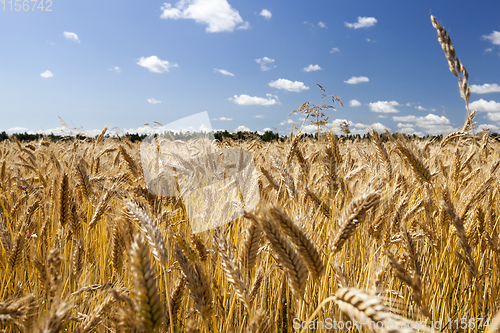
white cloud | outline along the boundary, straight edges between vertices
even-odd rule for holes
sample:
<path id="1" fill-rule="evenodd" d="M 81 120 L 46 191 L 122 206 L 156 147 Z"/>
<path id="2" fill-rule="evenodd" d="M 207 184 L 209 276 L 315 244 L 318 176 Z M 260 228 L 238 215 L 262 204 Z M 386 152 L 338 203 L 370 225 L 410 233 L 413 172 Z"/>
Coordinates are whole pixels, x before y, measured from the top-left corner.
<path id="1" fill-rule="evenodd" d="M 80 132 L 86 136 L 91 137 L 95 137 L 101 133 L 102 131 L 102 129 L 95 129 L 91 130 L 83 130 Z M 80 133 L 79 131 L 78 133 Z"/>
<path id="2" fill-rule="evenodd" d="M 221 117 L 219 118 L 215 118 L 212 120 L 221 121 L 230 121 L 234 120 L 231 118 Z"/>
<path id="3" fill-rule="evenodd" d="M 486 48 L 484 51 L 485 53 L 492 52 L 493 49 L 491 48 Z"/>
<path id="4" fill-rule="evenodd" d="M 265 116 L 263 115 L 255 115 L 255 118 L 265 118 Z"/>
<path id="5" fill-rule="evenodd" d="M 303 71 L 308 72 L 321 70 L 322 68 L 318 65 L 317 64 L 315 65 L 310 64 L 309 66 L 304 68 Z"/>
<path id="6" fill-rule="evenodd" d="M 322 28 L 327 28 L 326 24 L 324 23 L 325 22 L 319 21 L 317 25 Z"/>
<path id="7" fill-rule="evenodd" d="M 272 129 L 268 127 L 267 127 L 262 130 L 264 131 L 272 131 Z"/>
<path id="8" fill-rule="evenodd" d="M 144 126 L 133 129 L 133 128 L 123 130 L 124 133 L 136 133 L 140 135 L 144 134 L 148 134 L 148 135 L 152 133 L 152 128 L 148 126 Z"/>
<path id="9" fill-rule="evenodd" d="M 411 106 L 412 104 L 409 102 L 404 105 L 408 106 Z"/>
<path id="10" fill-rule="evenodd" d="M 489 124 L 482 124 L 478 125 L 478 130 L 481 131 L 489 131 L 498 133 L 500 128 L 500 127 L 495 125 Z"/>
<path id="11" fill-rule="evenodd" d="M 330 53 L 332 53 L 339 52 L 339 48 L 335 47 L 331 49 Z"/>
<path id="12" fill-rule="evenodd" d="M 316 125 L 307 125 L 302 127 L 301 126 L 301 131 L 308 134 L 316 133 L 318 129 Z"/>
<path id="13" fill-rule="evenodd" d="M 158 104 L 162 102 L 158 100 L 153 99 L 155 98 L 150 98 L 149 100 L 148 98 L 148 103 L 153 104 Z"/>
<path id="14" fill-rule="evenodd" d="M 361 28 L 366 28 L 374 26 L 377 21 L 374 17 L 358 17 L 358 21 L 354 23 L 349 23 L 345 22 L 345 26 L 347 27 L 356 29 Z"/>
<path id="15" fill-rule="evenodd" d="M 276 60 L 266 57 L 262 57 L 264 58 L 256 59 L 255 60 L 256 62 L 261 65 L 260 69 L 262 70 L 260 71 L 266 71 L 272 69 L 266 65 L 272 63 Z M 275 65 L 274 67 L 276 67 Z"/>
<path id="16" fill-rule="evenodd" d="M 73 136 L 79 134 L 84 135 L 88 137 L 94 137 L 98 135 L 102 132 L 102 129 L 98 129 L 90 130 L 79 129 L 73 130 L 63 126 L 46 130 L 41 129 L 37 131 L 36 132 L 37 133 L 48 135 L 52 133 L 52 134 L 61 135 L 68 135 Z M 29 134 L 34 134 L 35 132 L 31 131 L 28 131 Z"/>
<path id="17" fill-rule="evenodd" d="M 183 121 L 184 119 L 179 120 L 166 125 L 154 126 L 149 126 L 149 124 L 145 124 L 144 126 L 134 129 L 125 129 L 122 131 L 117 132 L 120 133 L 133 133 L 146 134 L 161 133 L 165 131 L 171 131 L 175 133 L 191 131 L 191 132 L 200 131 L 210 132 L 214 130 L 209 123 L 205 125 L 205 124 L 199 122 L 195 119 L 194 123 L 190 122 Z"/>
<path id="18" fill-rule="evenodd" d="M 240 95 L 234 95 L 233 98 L 228 99 L 239 105 L 259 105 L 268 106 L 272 105 L 279 104 L 278 99 L 278 97 L 270 94 L 266 94 L 266 98 L 259 97 L 255 96 L 254 97 L 244 94 Z"/>
<path id="19" fill-rule="evenodd" d="M 5 132 L 12 133 L 22 133 L 30 131 L 27 129 L 29 128 L 21 127 L 12 127 L 14 128 L 10 128 Z"/>
<path id="20" fill-rule="evenodd" d="M 410 122 L 416 122 L 418 118 L 417 117 L 413 115 L 408 115 L 410 116 L 394 116 L 391 118 L 395 121 Z"/>
<path id="21" fill-rule="evenodd" d="M 171 67 L 176 67 L 179 65 L 169 63 L 168 61 L 159 59 L 157 56 L 152 56 L 145 58 L 146 57 L 141 57 L 137 63 L 139 65 L 146 68 L 151 72 L 155 73 L 159 73 L 168 72 Z"/>
<path id="22" fill-rule="evenodd" d="M 362 123 L 354 123 L 350 120 L 346 119 L 334 119 L 332 122 L 325 125 L 325 130 L 331 130 L 335 133 L 342 134 L 341 127 L 346 121 L 352 134 L 354 135 L 358 134 L 362 135 L 367 133 L 371 128 L 375 129 L 379 132 L 383 132 L 386 129 L 391 130 L 381 123 L 375 123 L 370 125 L 366 125 Z M 300 128 L 306 133 L 317 133 L 317 125 L 307 125 Z"/>
<path id="23" fill-rule="evenodd" d="M 246 30 L 250 29 L 250 25 L 248 21 L 245 21 L 243 24 L 237 27 L 238 30 Z"/>
<path id="24" fill-rule="evenodd" d="M 57 135 L 58 134 L 68 134 L 68 130 L 67 127 L 61 126 L 59 127 L 46 130 L 39 130 L 38 133 L 45 134 L 50 134 L 52 133 Z"/>
<path id="25" fill-rule="evenodd" d="M 414 134 L 420 136 L 424 136 L 425 134 L 421 132 L 416 130 L 412 124 L 406 124 L 398 123 L 397 125 L 398 129 L 397 132 L 404 134 L 412 135 Z"/>
<path id="26" fill-rule="evenodd" d="M 380 114 L 376 117 L 381 118 L 387 118 L 387 115 Z"/>
<path id="27" fill-rule="evenodd" d="M 413 128 L 414 126 L 418 127 L 423 130 L 426 134 L 433 135 L 437 135 L 451 132 L 454 129 L 449 125 L 450 121 L 444 116 L 438 116 L 433 114 L 429 114 L 424 117 L 418 117 L 413 115 L 405 116 L 396 116 L 392 117 L 392 120 L 407 123 L 415 123 L 415 125 L 411 124 L 398 124 L 399 129 L 400 127 L 400 132 L 411 134 L 423 135 L 422 132 L 417 132 L 411 133 L 410 130 L 414 130 Z"/>
<path id="28" fill-rule="evenodd" d="M 249 27 L 248 22 L 244 22 L 238 11 L 231 7 L 227 0 L 182 0 L 176 3 L 175 8 L 173 8 L 171 4 L 166 3 L 161 7 L 162 13 L 160 18 L 165 19 L 193 19 L 195 22 L 207 25 L 206 32 L 211 32 L 211 33 L 227 31 L 232 32 L 237 27 Z"/>
<path id="29" fill-rule="evenodd" d="M 113 71 L 117 73 L 121 73 L 121 69 L 117 66 L 115 66 L 113 67 L 108 69 L 109 71 Z"/>
<path id="30" fill-rule="evenodd" d="M 343 122 L 347 122 L 351 128 L 354 124 L 352 121 L 346 119 L 335 119 L 330 123 L 325 124 L 325 129 L 330 130 L 331 130 L 335 133 L 341 133 L 341 128 L 340 126 Z M 317 125 L 315 125 L 310 124 L 302 127 L 301 128 L 302 131 L 309 134 L 318 132 L 317 131 Z"/>
<path id="31" fill-rule="evenodd" d="M 269 10 L 265 9 L 264 9 L 260 12 L 259 16 L 260 15 L 267 19 L 271 19 L 272 15 L 272 14 Z"/>
<path id="32" fill-rule="evenodd" d="M 354 99 L 350 101 L 349 104 L 352 107 L 356 107 L 361 106 L 361 104 L 358 100 Z"/>
<path id="33" fill-rule="evenodd" d="M 222 69 L 214 69 L 215 72 L 218 72 L 224 75 L 229 76 L 235 76 L 234 74 L 226 70 Z"/>
<path id="34" fill-rule="evenodd" d="M 309 89 L 303 82 L 297 81 L 291 81 L 286 79 L 280 78 L 280 79 L 270 82 L 268 86 L 279 89 L 282 89 L 293 92 L 299 92 L 303 90 L 307 90 Z"/>
<path id="35" fill-rule="evenodd" d="M 43 78 L 49 78 L 54 76 L 52 72 L 48 70 L 47 70 L 39 75 Z"/>
<path id="36" fill-rule="evenodd" d="M 489 102 L 483 99 L 481 99 L 470 103 L 470 105 L 469 106 L 471 110 L 475 110 L 481 112 L 481 111 L 488 112 L 500 112 L 500 103 L 493 100 L 489 101 Z"/>
<path id="37" fill-rule="evenodd" d="M 470 86 L 470 89 L 472 93 L 476 93 L 480 94 L 496 92 L 500 92 L 500 87 L 498 84 L 494 83 L 494 84 L 473 85 Z"/>
<path id="38" fill-rule="evenodd" d="M 247 127 L 243 125 L 239 126 L 235 131 L 236 132 L 250 132 L 250 129 Z"/>
<path id="39" fill-rule="evenodd" d="M 415 108 L 421 111 L 423 111 L 427 109 L 421 106 L 416 106 Z"/>
<path id="40" fill-rule="evenodd" d="M 369 124 L 368 128 L 376 130 L 378 132 L 384 132 L 387 127 L 384 125 L 380 123 L 375 123 L 370 125 Z"/>
<path id="41" fill-rule="evenodd" d="M 369 78 L 364 76 L 359 76 L 361 77 L 352 77 L 348 80 L 343 82 L 350 84 L 356 84 L 364 82 L 369 82 Z"/>
<path id="42" fill-rule="evenodd" d="M 401 105 L 396 101 L 379 101 L 377 102 L 369 103 L 369 106 L 372 112 L 383 113 L 399 113 L 399 109 L 398 111 L 395 107 Z"/>
<path id="43" fill-rule="evenodd" d="M 63 34 L 65 38 L 66 39 L 74 41 L 80 43 L 80 41 L 78 37 L 75 33 L 71 32 L 63 32 Z"/>
<path id="44" fill-rule="evenodd" d="M 289 118 L 279 124 L 280 125 L 282 126 L 286 124 L 292 124 L 296 122 Z"/>
<path id="45" fill-rule="evenodd" d="M 480 38 L 491 41 L 494 45 L 500 45 L 500 32 L 498 31 L 494 31 L 489 35 L 484 35 Z"/>
<path id="46" fill-rule="evenodd" d="M 486 117 L 490 120 L 493 121 L 497 122 L 500 121 L 500 113 L 496 112 L 489 112 Z"/>

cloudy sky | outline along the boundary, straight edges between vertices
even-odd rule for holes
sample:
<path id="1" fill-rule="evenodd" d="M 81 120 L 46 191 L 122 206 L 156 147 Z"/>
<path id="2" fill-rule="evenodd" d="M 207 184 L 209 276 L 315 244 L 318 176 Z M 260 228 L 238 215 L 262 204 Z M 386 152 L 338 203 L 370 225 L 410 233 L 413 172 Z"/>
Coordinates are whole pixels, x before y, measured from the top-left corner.
<path id="1" fill-rule="evenodd" d="M 471 89 L 470 107 L 478 111 L 478 129 L 487 128 L 500 132 L 500 6 L 499 0 L 469 1 L 400 1 L 378 0 L 308 1 L 183 0 L 179 2 L 114 0 L 99 1 L 93 0 L 31 0 L 28 5 L 0 5 L 0 90 L 0 131 L 57 133 L 63 121 L 69 127 L 97 135 L 104 126 L 121 133 L 145 133 L 148 129 L 144 124 L 158 122 L 164 124 L 204 111 L 208 112 L 212 128 L 218 130 L 278 131 L 285 135 L 297 125 L 311 132 L 316 129 L 300 114 L 288 115 L 304 102 L 321 103 L 322 92 L 316 84 L 322 85 L 328 94 L 339 96 L 344 106 L 324 111 L 330 117 L 328 126 L 338 133 L 340 122 L 348 121 L 354 133 L 365 133 L 368 127 L 421 135 L 447 133 L 462 126 L 466 114 L 465 103 L 460 97 L 456 79 L 450 72 L 430 19 L 431 13 L 447 29 L 459 58 L 468 70 Z"/>

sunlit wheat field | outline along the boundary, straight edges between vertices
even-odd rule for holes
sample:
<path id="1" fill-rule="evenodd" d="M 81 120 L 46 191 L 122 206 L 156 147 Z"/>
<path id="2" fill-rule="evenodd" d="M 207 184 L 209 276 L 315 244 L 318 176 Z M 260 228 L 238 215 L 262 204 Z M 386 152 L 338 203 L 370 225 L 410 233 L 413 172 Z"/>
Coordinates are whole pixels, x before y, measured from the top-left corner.
<path id="1" fill-rule="evenodd" d="M 207 197 L 194 198 L 198 206 L 236 205 L 239 215 L 223 224 L 200 232 L 194 230 L 186 196 L 155 193 L 140 141 L 133 142 L 126 137 L 107 135 L 107 128 L 93 138 L 75 136 L 58 141 L 44 135 L 35 141 L 21 141 L 14 135 L 0 143 L 0 329 L 4 332 L 331 332 L 347 330 L 369 332 L 496 332 L 500 327 L 500 192 L 500 141 L 488 131 L 477 131 L 475 120 L 477 112 L 469 107 L 470 92 L 467 69 L 459 61 L 447 32 L 432 15 L 431 19 L 451 72 L 458 80 L 459 92 L 466 105 L 466 119 L 461 129 L 440 138 L 418 138 L 372 129 L 364 140 L 330 131 L 324 111 L 334 106 L 305 103 L 292 113 L 302 113 L 318 131 L 314 139 L 297 129 L 284 139 L 267 141 L 247 133 L 245 140 L 220 139 L 212 142 L 222 153 L 210 155 L 203 163 L 214 166 L 225 150 L 239 151 L 240 160 L 233 165 L 226 161 L 218 177 L 227 178 L 229 168 L 243 169 L 244 152 L 253 159 L 255 176 L 237 179 L 238 188 L 235 202 L 212 203 Z M 178 179 L 183 175 L 194 179 L 202 166 L 180 156 L 168 176 L 176 180 L 176 188 L 183 195 Z M 258 202 L 250 208 L 246 203 L 248 188 L 258 195 Z M 158 143 L 151 153 L 159 159 L 166 153 Z M 343 103 L 340 97 L 323 95 L 335 105 Z M 344 125 L 344 134 L 350 133 L 348 124 Z M 183 145 L 196 145 L 196 139 Z"/>
<path id="2" fill-rule="evenodd" d="M 498 187 L 499 143 L 488 136 L 460 138 L 447 143 L 397 138 L 372 132 L 371 140 L 358 141 L 342 140 L 329 132 L 318 141 L 297 135 L 282 143 L 223 141 L 220 148 L 236 148 L 248 151 L 253 155 L 259 174 L 260 203 L 256 208 L 226 225 L 200 233 L 192 233 L 181 200 L 149 195 L 141 170 L 138 144 L 112 138 L 104 139 L 22 143 L 15 140 L 1 142 L 0 150 L 2 284 L 1 324 L 5 331 L 85 331 L 290 332 L 300 323 L 361 318 L 442 322 L 446 330 L 457 331 L 463 318 L 471 319 L 477 332 L 480 318 L 491 321 L 499 306 L 499 270 L 500 264 Z"/>

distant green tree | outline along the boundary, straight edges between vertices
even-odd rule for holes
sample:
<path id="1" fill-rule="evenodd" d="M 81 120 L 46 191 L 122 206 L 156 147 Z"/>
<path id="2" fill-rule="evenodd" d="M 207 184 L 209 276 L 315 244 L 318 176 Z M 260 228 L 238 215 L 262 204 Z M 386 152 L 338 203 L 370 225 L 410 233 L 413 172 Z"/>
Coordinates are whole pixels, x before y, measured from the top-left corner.
<path id="1" fill-rule="evenodd" d="M 1 133 L 0 134 L 0 141 L 8 140 L 9 138 L 8 134 L 4 131 Z"/>
<path id="2" fill-rule="evenodd" d="M 277 134 L 276 134 L 271 131 L 266 131 L 262 136 L 262 140 L 266 142 L 273 141 L 273 140 L 277 140 Z"/>

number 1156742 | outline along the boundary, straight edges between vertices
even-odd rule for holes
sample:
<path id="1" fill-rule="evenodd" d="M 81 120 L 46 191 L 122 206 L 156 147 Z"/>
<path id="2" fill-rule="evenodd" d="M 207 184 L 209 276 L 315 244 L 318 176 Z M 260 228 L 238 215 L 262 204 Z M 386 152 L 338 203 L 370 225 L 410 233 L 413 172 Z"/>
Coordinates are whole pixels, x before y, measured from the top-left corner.
<path id="1" fill-rule="evenodd" d="M 3 11 L 52 11 L 51 7 L 53 2 L 50 0 L 0 0 L 0 4 Z"/>

